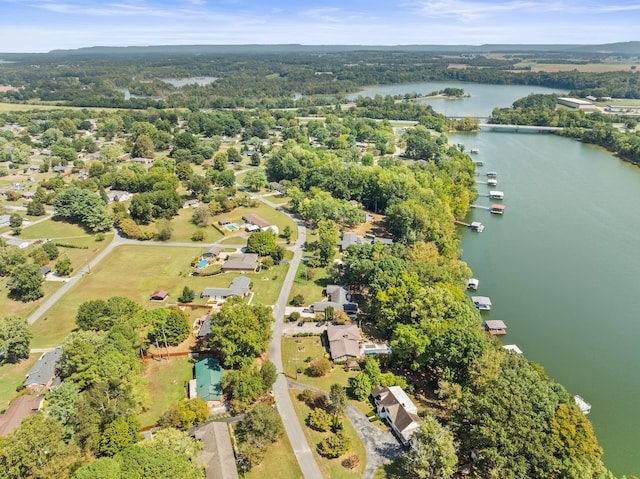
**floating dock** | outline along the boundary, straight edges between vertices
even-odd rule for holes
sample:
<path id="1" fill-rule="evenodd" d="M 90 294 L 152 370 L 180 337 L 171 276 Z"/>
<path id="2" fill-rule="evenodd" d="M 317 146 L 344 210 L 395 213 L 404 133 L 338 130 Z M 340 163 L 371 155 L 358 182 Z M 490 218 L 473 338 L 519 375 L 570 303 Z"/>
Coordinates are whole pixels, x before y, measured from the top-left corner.
<path id="1" fill-rule="evenodd" d="M 484 322 L 484 327 L 486 331 L 493 335 L 505 335 L 507 326 L 503 321 L 499 320 L 488 320 Z"/>
<path id="2" fill-rule="evenodd" d="M 494 171 L 490 171 L 486 173 L 486 176 L 489 178 L 495 178 L 497 177 L 497 173 Z"/>
<path id="3" fill-rule="evenodd" d="M 467 285 L 467 289 L 472 290 L 477 290 L 479 286 L 479 280 L 475 278 L 471 278 L 470 280 L 469 278 Z"/>
<path id="4" fill-rule="evenodd" d="M 501 191 L 495 190 L 493 190 L 489 192 L 489 197 L 492 199 L 496 199 L 500 200 L 504 199 L 504 193 Z"/>
<path id="5" fill-rule="evenodd" d="M 478 154 L 480 152 L 478 148 L 473 148 L 469 150 L 471 154 Z"/>
<path id="6" fill-rule="evenodd" d="M 491 310 L 492 303 L 491 302 L 490 298 L 482 296 L 472 296 L 471 299 L 475 306 L 479 311 L 487 311 Z"/>
<path id="7" fill-rule="evenodd" d="M 504 213 L 505 207 L 504 205 L 496 204 L 492 204 L 489 210 L 491 212 L 490 213 L 494 214 L 503 215 Z"/>
<path id="8" fill-rule="evenodd" d="M 502 347 L 508 351 L 512 351 L 517 354 L 523 354 L 523 353 L 517 345 L 513 344 L 508 344 L 510 345 L 505 345 Z"/>

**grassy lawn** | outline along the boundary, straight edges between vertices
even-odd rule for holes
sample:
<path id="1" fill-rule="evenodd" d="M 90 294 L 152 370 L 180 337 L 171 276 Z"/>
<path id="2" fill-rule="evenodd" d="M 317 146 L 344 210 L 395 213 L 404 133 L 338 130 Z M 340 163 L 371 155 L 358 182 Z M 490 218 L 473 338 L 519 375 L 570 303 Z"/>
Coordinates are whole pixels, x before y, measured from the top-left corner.
<path id="1" fill-rule="evenodd" d="M 8 407 L 10 402 L 17 396 L 16 389 L 24 383 L 26 374 L 40 357 L 41 353 L 30 354 L 30 357 L 16 364 L 4 364 L 0 366 L 0 412 L 4 411 Z"/>
<path id="2" fill-rule="evenodd" d="M 172 218 L 171 223 L 173 227 L 173 232 L 170 241 L 181 242 L 191 242 L 191 237 L 196 230 L 204 230 L 206 235 L 204 241 L 206 243 L 212 243 L 217 241 L 223 236 L 216 229 L 210 226 L 203 228 L 194 225 L 191 221 L 193 214 L 193 208 L 183 209 L 185 208 L 179 210 L 178 215 Z M 155 231 L 155 227 L 153 227 L 152 231 Z"/>
<path id="3" fill-rule="evenodd" d="M 300 468 L 289 440 L 285 433 L 282 438 L 269 446 L 267 449 L 263 463 L 255 467 L 242 477 L 246 479 L 281 478 L 296 479 L 304 477 Z"/>
<path id="4" fill-rule="evenodd" d="M 330 280 L 326 268 L 313 268 L 312 278 L 307 279 L 305 275 L 305 263 L 301 261 L 290 293 L 289 300 L 298 294 L 301 294 L 305 300 L 305 304 L 310 304 L 316 301 L 321 301 L 323 298 L 323 292 Z M 306 271 L 308 273 L 311 268 Z"/>
<path id="5" fill-rule="evenodd" d="M 323 390 L 328 392 L 332 384 L 336 383 L 348 388 L 349 380 L 358 373 L 354 371 L 345 371 L 343 367 L 339 365 L 335 365 L 329 373 L 323 377 L 317 378 L 308 376 L 303 372 L 298 374 L 296 379 L 295 365 L 297 360 L 298 368 L 306 369 L 305 359 L 310 358 L 315 359 L 324 355 L 326 351 L 322 344 L 319 336 L 311 337 L 282 337 L 282 356 L 284 371 L 286 375 L 300 383 Z"/>
<path id="6" fill-rule="evenodd" d="M 6 280 L 1 282 L 0 283 L 0 309 L 4 316 L 9 316 L 14 315 L 26 318 L 32 314 L 45 300 L 61 287 L 65 283 L 59 282 L 55 282 L 45 281 L 43 287 L 44 297 L 36 301 L 26 302 L 12 300 L 8 297 L 9 291 L 6 285 Z"/>
<path id="7" fill-rule="evenodd" d="M 315 431 L 306 426 L 306 419 L 311 410 L 303 402 L 299 401 L 297 397 L 301 390 L 292 388 L 289 392 L 297 415 L 310 447 L 318 463 L 320 469 L 324 477 L 334 479 L 341 479 L 358 478 L 362 477 L 366 463 L 366 451 L 364 446 L 348 418 L 344 417 L 344 430 L 347 436 L 351 438 L 352 447 L 348 454 L 354 453 L 359 457 L 360 461 L 358 467 L 352 470 L 347 469 L 340 464 L 347 455 L 334 459 L 328 459 L 319 455 L 316 450 L 316 445 L 325 437 L 332 433 Z"/>
<path id="8" fill-rule="evenodd" d="M 266 196 L 268 197 L 264 198 L 273 203 L 286 207 L 290 200 L 290 197 L 282 195 L 276 194 L 277 195 Z"/>
<path id="9" fill-rule="evenodd" d="M 146 361 L 144 375 L 143 373 L 142 378 L 147 381 L 147 391 L 151 400 L 151 408 L 138 416 L 143 427 L 156 424 L 160 416 L 168 409 L 170 405 L 186 397 L 186 392 L 187 388 L 186 383 L 193 378 L 193 368 L 194 362 L 192 358 L 188 356 L 176 356 L 171 358 L 169 362 L 160 362 L 152 360 Z"/>
<path id="10" fill-rule="evenodd" d="M 395 461 L 388 462 L 377 468 L 374 474 L 373 479 L 402 479 L 407 476 L 400 465 L 400 459 L 393 460 Z"/>
<path id="11" fill-rule="evenodd" d="M 33 347 L 54 346 L 60 344 L 66 335 L 75 328 L 74 320 L 79 304 L 94 299 L 107 299 L 113 296 L 124 296 L 140 304 L 147 309 L 154 309 L 162 305 L 149 300 L 151 292 L 161 289 L 169 291 L 169 302 L 173 302 L 182 292 L 183 286 L 188 286 L 197 292 L 206 287 L 227 287 L 233 278 L 241 273 L 229 273 L 206 277 L 192 277 L 187 275 L 191 272 L 190 262 L 206 248 L 179 247 L 147 245 L 121 245 L 79 281 L 39 320 L 32 327 L 34 335 Z M 288 265 L 280 265 L 271 270 L 247 274 L 253 283 L 253 304 L 275 304 L 287 271 Z"/>
<path id="12" fill-rule="evenodd" d="M 247 240 L 243 237 L 239 235 L 235 234 L 236 235 L 232 235 L 225 239 L 219 242 L 219 244 L 224 244 L 241 245 L 246 246 L 247 242 Z"/>

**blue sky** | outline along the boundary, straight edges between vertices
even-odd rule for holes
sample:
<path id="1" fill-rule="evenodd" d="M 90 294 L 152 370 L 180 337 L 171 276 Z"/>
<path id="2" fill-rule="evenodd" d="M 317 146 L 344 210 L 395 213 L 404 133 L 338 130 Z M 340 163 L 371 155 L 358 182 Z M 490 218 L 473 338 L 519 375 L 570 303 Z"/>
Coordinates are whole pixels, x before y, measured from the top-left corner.
<path id="1" fill-rule="evenodd" d="M 175 2 L 163 0 L 0 0 L 0 52 L 42 51 L 100 45 L 113 46 L 141 45 L 282 43 L 391 45 L 428 44 L 542 43 L 587 44 L 640 40 L 640 2 L 636 0 L 494 0 L 278 0 L 188 0 Z"/>

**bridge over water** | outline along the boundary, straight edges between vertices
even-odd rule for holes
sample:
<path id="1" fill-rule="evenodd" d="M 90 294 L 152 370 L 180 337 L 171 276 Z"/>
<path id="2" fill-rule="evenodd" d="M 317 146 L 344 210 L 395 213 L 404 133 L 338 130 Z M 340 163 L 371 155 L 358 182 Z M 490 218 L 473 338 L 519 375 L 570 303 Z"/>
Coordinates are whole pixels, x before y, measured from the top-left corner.
<path id="1" fill-rule="evenodd" d="M 562 127 L 537 126 L 523 125 L 515 125 L 493 124 L 488 123 L 490 117 L 458 116 L 447 116 L 448 119 L 455 120 L 461 120 L 465 118 L 470 118 L 478 121 L 481 129 L 489 131 L 506 132 L 542 133 L 547 133 L 562 130 Z"/>

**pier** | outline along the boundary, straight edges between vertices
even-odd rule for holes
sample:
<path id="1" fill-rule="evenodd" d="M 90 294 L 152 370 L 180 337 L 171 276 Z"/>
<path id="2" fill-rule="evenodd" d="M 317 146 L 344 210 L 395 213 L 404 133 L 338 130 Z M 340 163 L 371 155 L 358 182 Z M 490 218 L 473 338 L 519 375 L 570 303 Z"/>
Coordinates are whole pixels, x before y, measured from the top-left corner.
<path id="1" fill-rule="evenodd" d="M 474 204 L 470 205 L 471 208 L 482 209 L 489 211 L 490 211 L 491 208 L 489 207 L 479 205 L 475 205 Z M 488 198 L 488 195 L 484 195 L 487 196 Z"/>
<path id="2" fill-rule="evenodd" d="M 534 133 L 551 133 L 559 131 L 564 129 L 561 127 L 538 126 L 520 125 L 510 125 L 496 124 L 480 123 L 479 126 L 482 129 L 497 132 L 511 132 Z"/>

